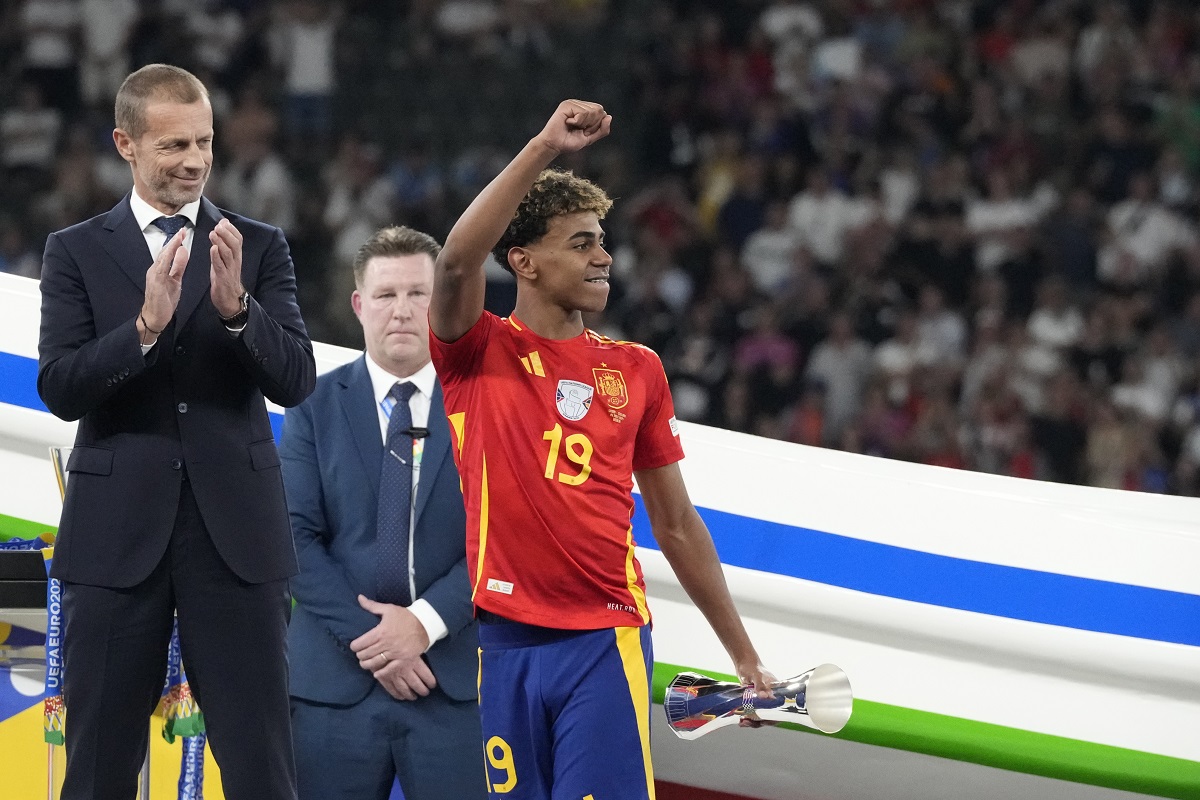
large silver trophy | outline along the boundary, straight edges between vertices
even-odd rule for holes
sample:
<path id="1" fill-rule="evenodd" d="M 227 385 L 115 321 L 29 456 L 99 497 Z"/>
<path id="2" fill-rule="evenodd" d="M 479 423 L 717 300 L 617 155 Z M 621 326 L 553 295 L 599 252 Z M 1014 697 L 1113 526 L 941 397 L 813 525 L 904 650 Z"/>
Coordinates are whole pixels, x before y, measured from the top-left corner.
<path id="1" fill-rule="evenodd" d="M 773 698 L 761 699 L 755 690 L 736 683 L 722 682 L 697 673 L 685 672 L 678 674 L 667 687 L 664 706 L 670 728 L 682 739 L 696 739 L 718 728 L 739 723 L 743 720 L 798 723 L 827 733 L 836 733 L 843 728 L 851 716 L 853 701 L 851 686 L 844 671 L 832 664 L 823 664 L 804 673 L 772 685 Z"/>

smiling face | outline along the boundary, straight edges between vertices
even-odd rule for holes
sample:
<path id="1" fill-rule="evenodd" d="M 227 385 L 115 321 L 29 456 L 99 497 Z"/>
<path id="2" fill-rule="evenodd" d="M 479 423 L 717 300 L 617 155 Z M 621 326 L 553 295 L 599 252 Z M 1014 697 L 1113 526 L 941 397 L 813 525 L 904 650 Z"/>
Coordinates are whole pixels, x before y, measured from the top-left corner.
<path id="1" fill-rule="evenodd" d="M 434 260 L 428 253 L 372 257 L 365 265 L 359 286 L 352 295 L 352 307 L 363 328 L 367 352 L 378 365 L 397 377 L 409 377 L 430 361 L 428 334 L 428 309 L 433 286 Z"/>
<path id="2" fill-rule="evenodd" d="M 156 100 L 147 101 L 144 110 L 145 129 L 137 139 L 121 128 L 114 130 L 114 141 L 121 156 L 131 165 L 135 188 L 141 198 L 164 214 L 173 215 L 183 206 L 199 199 L 211 172 L 212 161 L 213 123 L 211 106 L 205 98 L 191 103 Z"/>
<path id="3" fill-rule="evenodd" d="M 604 234 L 597 214 L 593 212 L 578 212 L 555 217 L 550 222 L 546 234 L 537 241 L 523 248 L 513 248 L 522 252 L 514 266 L 518 275 L 535 281 L 539 294 L 551 302 L 569 311 L 596 312 L 604 310 L 609 294 L 609 270 L 613 260 L 604 248 Z"/>

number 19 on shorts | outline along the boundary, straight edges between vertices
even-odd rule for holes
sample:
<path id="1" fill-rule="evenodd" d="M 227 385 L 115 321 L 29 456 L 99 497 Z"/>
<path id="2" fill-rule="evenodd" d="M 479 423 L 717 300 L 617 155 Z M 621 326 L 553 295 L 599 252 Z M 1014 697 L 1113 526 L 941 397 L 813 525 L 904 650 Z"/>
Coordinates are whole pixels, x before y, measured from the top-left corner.
<path id="1" fill-rule="evenodd" d="M 508 743 L 499 736 L 492 736 L 485 745 L 485 752 L 490 767 L 487 771 L 489 793 L 504 794 L 511 792 L 516 785 L 518 780 L 512 751 Z M 496 779 L 494 770 L 503 774 L 503 781 Z"/>

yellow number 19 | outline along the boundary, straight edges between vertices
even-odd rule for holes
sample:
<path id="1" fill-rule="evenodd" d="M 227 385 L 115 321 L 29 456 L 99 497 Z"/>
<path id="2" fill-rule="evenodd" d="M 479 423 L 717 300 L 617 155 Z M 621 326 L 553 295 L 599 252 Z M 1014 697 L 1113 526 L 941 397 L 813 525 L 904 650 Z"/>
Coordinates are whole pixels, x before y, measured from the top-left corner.
<path id="1" fill-rule="evenodd" d="M 560 482 L 575 486 L 582 484 L 588 479 L 592 470 L 590 463 L 594 448 L 591 442 L 584 434 L 576 433 L 569 436 L 563 442 L 563 429 L 557 422 L 552 430 L 544 432 L 543 439 L 551 443 L 546 463 L 545 478 L 552 481 L 555 477 L 555 471 L 561 446 L 565 443 L 565 455 L 568 460 L 581 467 L 577 475 L 559 471 L 556 476 Z"/>
<path id="2" fill-rule="evenodd" d="M 496 794 L 502 794 L 510 792 L 517 783 L 517 776 L 511 748 L 505 740 L 498 736 L 491 736 L 486 745 L 485 750 L 488 760 L 493 768 L 504 771 L 506 776 L 503 783 L 496 783 L 492 781 L 490 771 L 488 775 L 489 791 Z"/>

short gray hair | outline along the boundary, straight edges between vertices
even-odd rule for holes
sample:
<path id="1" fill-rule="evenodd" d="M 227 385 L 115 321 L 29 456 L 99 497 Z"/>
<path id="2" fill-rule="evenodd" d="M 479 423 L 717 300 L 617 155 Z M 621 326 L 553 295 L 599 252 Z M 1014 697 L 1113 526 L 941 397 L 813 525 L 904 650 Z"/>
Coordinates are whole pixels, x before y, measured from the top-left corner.
<path id="1" fill-rule="evenodd" d="M 139 139 L 146 129 L 145 106 L 151 100 L 168 101 L 189 104 L 202 100 L 208 102 L 209 96 L 206 87 L 196 76 L 184 69 L 168 64 L 149 64 L 135 71 L 126 78 L 117 92 L 115 103 L 115 125 L 134 139 Z"/>
<path id="2" fill-rule="evenodd" d="M 436 261 L 442 246 L 430 235 L 406 226 L 389 226 L 379 230 L 358 249 L 353 262 L 353 271 L 356 285 L 361 287 L 367 264 L 372 258 L 426 254 Z"/>

